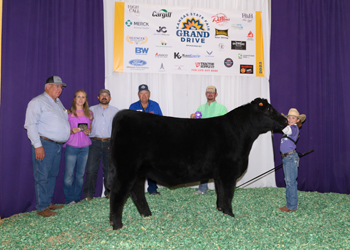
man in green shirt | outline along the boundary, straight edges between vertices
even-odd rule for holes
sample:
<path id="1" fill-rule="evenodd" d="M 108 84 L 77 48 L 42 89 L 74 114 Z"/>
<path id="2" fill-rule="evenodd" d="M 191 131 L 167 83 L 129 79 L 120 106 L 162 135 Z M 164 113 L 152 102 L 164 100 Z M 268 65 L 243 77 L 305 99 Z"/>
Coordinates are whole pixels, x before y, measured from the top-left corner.
<path id="1" fill-rule="evenodd" d="M 206 92 L 205 94 L 207 98 L 207 103 L 204 104 L 200 106 L 197 110 L 198 111 L 202 114 L 201 118 L 210 118 L 219 116 L 223 115 L 227 113 L 227 110 L 225 106 L 216 102 L 216 100 L 215 100 L 218 95 L 217 90 L 215 86 L 209 86 L 206 88 Z M 206 194 L 206 193 L 208 189 L 208 179 L 207 181 L 203 181 L 199 186 L 199 189 L 194 193 L 197 194 Z M 194 113 L 192 114 L 191 114 L 190 118 L 195 118 L 196 114 Z"/>

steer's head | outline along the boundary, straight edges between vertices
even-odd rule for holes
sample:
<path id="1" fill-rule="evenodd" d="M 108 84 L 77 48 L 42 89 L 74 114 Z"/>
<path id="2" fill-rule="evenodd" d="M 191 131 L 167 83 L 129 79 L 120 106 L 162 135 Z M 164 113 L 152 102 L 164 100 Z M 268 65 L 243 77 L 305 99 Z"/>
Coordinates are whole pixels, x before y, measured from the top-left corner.
<path id="1" fill-rule="evenodd" d="M 252 118 L 255 126 L 259 131 L 259 133 L 264 133 L 271 130 L 281 130 L 287 126 L 288 125 L 287 120 L 286 118 L 279 113 L 270 105 L 266 99 L 258 98 L 251 102 L 251 103 L 255 112 L 253 112 L 253 117 Z"/>

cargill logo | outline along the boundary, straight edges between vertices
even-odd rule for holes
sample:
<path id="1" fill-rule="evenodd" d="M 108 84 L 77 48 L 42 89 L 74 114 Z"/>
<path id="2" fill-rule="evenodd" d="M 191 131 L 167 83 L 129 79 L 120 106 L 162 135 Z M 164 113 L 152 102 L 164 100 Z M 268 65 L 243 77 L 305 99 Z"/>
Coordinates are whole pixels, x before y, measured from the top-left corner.
<path id="1" fill-rule="evenodd" d="M 165 9 L 161 9 L 161 10 L 157 12 L 158 11 L 153 11 L 152 16 L 155 17 L 161 17 L 162 19 L 166 18 L 170 18 L 172 14 L 172 12 L 169 12 Z"/>

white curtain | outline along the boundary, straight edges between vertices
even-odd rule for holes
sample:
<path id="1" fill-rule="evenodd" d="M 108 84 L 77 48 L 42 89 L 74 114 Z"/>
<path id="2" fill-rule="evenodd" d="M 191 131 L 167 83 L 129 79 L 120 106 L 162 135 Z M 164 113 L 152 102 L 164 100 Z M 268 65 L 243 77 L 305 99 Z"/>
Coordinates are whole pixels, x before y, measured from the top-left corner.
<path id="1" fill-rule="evenodd" d="M 113 73 L 113 66 L 114 19 L 114 6 L 115 0 L 104 0 L 105 62 L 105 87 L 111 91 L 112 99 L 110 104 L 121 109 L 128 109 L 130 104 L 138 100 L 138 86 L 142 83 L 148 84 L 151 94 L 151 99 L 159 103 L 164 116 L 170 116 L 184 118 L 188 118 L 191 113 L 195 112 L 200 105 L 206 102 L 205 92 L 207 85 L 213 85 L 217 87 L 218 93 L 217 102 L 226 106 L 228 111 L 247 103 L 258 97 L 270 99 L 269 89 L 270 61 L 270 37 L 269 4 L 269 0 L 148 0 L 120 1 L 128 3 L 150 4 L 168 6 L 184 6 L 196 8 L 203 8 L 218 9 L 218 13 L 227 10 L 237 10 L 262 11 L 262 20 L 264 44 L 265 77 L 202 76 L 192 75 L 162 74 L 136 73 Z M 273 168 L 274 167 L 272 142 L 271 133 L 269 132 L 258 137 L 254 144 L 250 154 L 248 170 L 237 184 L 237 186 Z M 274 172 L 245 187 L 276 187 Z M 214 189 L 214 184 L 210 183 L 209 188 Z"/>

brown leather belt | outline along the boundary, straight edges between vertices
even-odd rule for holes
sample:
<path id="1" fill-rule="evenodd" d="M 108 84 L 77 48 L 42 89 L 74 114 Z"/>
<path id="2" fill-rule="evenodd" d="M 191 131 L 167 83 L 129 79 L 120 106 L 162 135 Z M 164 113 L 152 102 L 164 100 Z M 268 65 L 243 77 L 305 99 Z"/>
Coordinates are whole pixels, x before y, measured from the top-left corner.
<path id="1" fill-rule="evenodd" d="M 63 142 L 57 142 L 45 137 L 41 136 L 39 136 L 45 140 L 52 141 L 50 142 L 55 142 L 57 144 L 63 144 Z"/>
<path id="2" fill-rule="evenodd" d="M 282 159 L 286 157 L 288 155 L 292 154 L 296 152 L 296 150 L 294 150 L 289 152 L 282 154 L 284 153 L 281 153 Z"/>
<path id="3" fill-rule="evenodd" d="M 94 139 L 99 140 L 103 142 L 106 142 L 110 140 L 112 138 L 101 138 L 93 137 L 90 139 Z"/>

